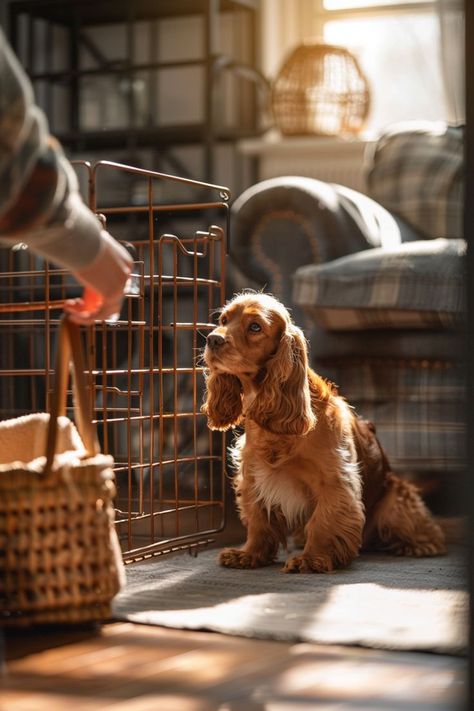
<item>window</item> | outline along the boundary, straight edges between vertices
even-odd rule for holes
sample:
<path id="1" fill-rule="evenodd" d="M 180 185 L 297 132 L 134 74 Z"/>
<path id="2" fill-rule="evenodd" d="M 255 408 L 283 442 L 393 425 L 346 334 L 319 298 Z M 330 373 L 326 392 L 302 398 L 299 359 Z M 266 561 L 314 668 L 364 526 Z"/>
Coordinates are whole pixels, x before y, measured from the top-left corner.
<path id="1" fill-rule="evenodd" d="M 262 25 L 268 27 L 263 37 L 264 69 L 270 77 L 275 75 L 289 51 L 302 41 L 313 38 L 348 48 L 357 58 L 369 84 L 371 96 L 371 106 L 366 129 L 370 133 L 377 133 L 390 123 L 408 120 L 448 120 L 450 113 L 443 80 L 443 71 L 439 7 L 439 0 L 262 0 Z M 274 14 L 278 7 L 278 17 Z M 462 46 L 462 37 L 458 44 Z"/>
<path id="2" fill-rule="evenodd" d="M 316 0 L 314 22 L 325 42 L 345 46 L 356 55 L 369 83 L 371 95 L 371 108 L 366 129 L 376 131 L 390 123 L 405 120 L 443 120 L 448 117 L 442 76 L 440 28 L 438 16 L 433 2 L 394 2 L 390 0 Z"/>

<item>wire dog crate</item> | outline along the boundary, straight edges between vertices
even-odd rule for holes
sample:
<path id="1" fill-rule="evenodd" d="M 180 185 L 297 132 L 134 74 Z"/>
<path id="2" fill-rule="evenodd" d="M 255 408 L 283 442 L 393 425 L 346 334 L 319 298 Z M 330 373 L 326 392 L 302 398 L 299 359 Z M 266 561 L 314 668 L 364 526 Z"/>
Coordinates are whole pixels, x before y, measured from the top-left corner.
<path id="1" fill-rule="evenodd" d="M 87 375 L 102 450 L 114 456 L 117 489 L 116 525 L 126 563 L 183 548 L 197 549 L 225 526 L 225 436 L 208 430 L 205 416 L 200 413 L 204 382 L 199 356 L 207 332 L 214 327 L 210 317 L 225 300 L 225 264 L 229 218 L 229 191 L 222 187 L 105 161 L 93 164 L 79 160 L 74 163 L 91 208 L 105 221 L 110 232 L 130 249 L 134 259 L 134 273 L 119 321 L 85 328 Z M 0 419 L 8 418 L 48 408 L 51 388 L 54 342 L 64 299 L 78 295 L 80 290 L 66 270 L 57 269 L 32 254 L 23 244 L 0 250 L 0 338 Z"/>

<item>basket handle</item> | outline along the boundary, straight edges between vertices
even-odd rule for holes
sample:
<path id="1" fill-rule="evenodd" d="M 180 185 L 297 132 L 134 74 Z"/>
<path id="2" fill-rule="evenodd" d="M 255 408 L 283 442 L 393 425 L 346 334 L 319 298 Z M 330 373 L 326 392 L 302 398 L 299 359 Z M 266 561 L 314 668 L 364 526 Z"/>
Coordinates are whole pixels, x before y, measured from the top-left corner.
<path id="1" fill-rule="evenodd" d="M 78 430 L 89 456 L 99 453 L 100 449 L 87 395 L 87 388 L 84 374 L 85 364 L 79 328 L 65 314 L 61 319 L 56 350 L 55 369 L 55 380 L 51 403 L 46 443 L 46 461 L 44 473 L 48 473 L 52 467 L 56 450 L 57 438 L 57 418 L 66 414 L 66 399 L 71 361 L 73 366 L 73 396 L 76 422 Z"/>

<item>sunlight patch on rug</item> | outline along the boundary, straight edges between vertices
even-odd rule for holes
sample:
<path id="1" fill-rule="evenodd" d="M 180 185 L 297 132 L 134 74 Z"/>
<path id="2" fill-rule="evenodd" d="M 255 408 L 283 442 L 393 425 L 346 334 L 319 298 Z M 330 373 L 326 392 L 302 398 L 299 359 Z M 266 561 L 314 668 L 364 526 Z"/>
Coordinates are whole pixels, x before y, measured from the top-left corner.
<path id="1" fill-rule="evenodd" d="M 208 630 L 249 637 L 332 644 L 356 644 L 369 647 L 399 650 L 420 650 L 444 653 L 464 653 L 467 642 L 467 597 L 463 557 L 454 553 L 441 558 L 415 559 L 373 555 L 360 557 L 350 568 L 327 575 L 284 575 L 280 564 L 256 570 L 234 570 L 218 567 L 215 551 L 206 551 L 195 558 L 185 555 L 127 567 L 127 585 L 114 601 L 114 614 L 119 619 L 183 629 Z"/>

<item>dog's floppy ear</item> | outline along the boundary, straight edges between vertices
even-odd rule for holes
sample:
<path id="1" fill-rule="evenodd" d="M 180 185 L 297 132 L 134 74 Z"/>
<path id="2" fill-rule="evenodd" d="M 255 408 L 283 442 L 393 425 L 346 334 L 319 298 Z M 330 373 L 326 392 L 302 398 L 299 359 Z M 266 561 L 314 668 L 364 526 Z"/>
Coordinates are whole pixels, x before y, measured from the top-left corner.
<path id="1" fill-rule="evenodd" d="M 266 373 L 256 397 L 247 415 L 265 429 L 277 434 L 305 435 L 316 425 L 316 418 L 312 410 L 309 383 L 307 371 L 308 367 L 308 361 L 306 341 L 303 332 L 297 327 L 292 324 L 288 324 L 281 338 L 278 350 L 266 365 Z"/>
<path id="2" fill-rule="evenodd" d="M 225 373 L 221 374 L 210 372 L 206 372 L 206 389 L 204 403 L 200 410 L 208 416 L 208 426 L 214 430 L 226 431 L 230 428 L 239 424 L 242 418 L 242 390 L 240 382 L 236 376 Z"/>

